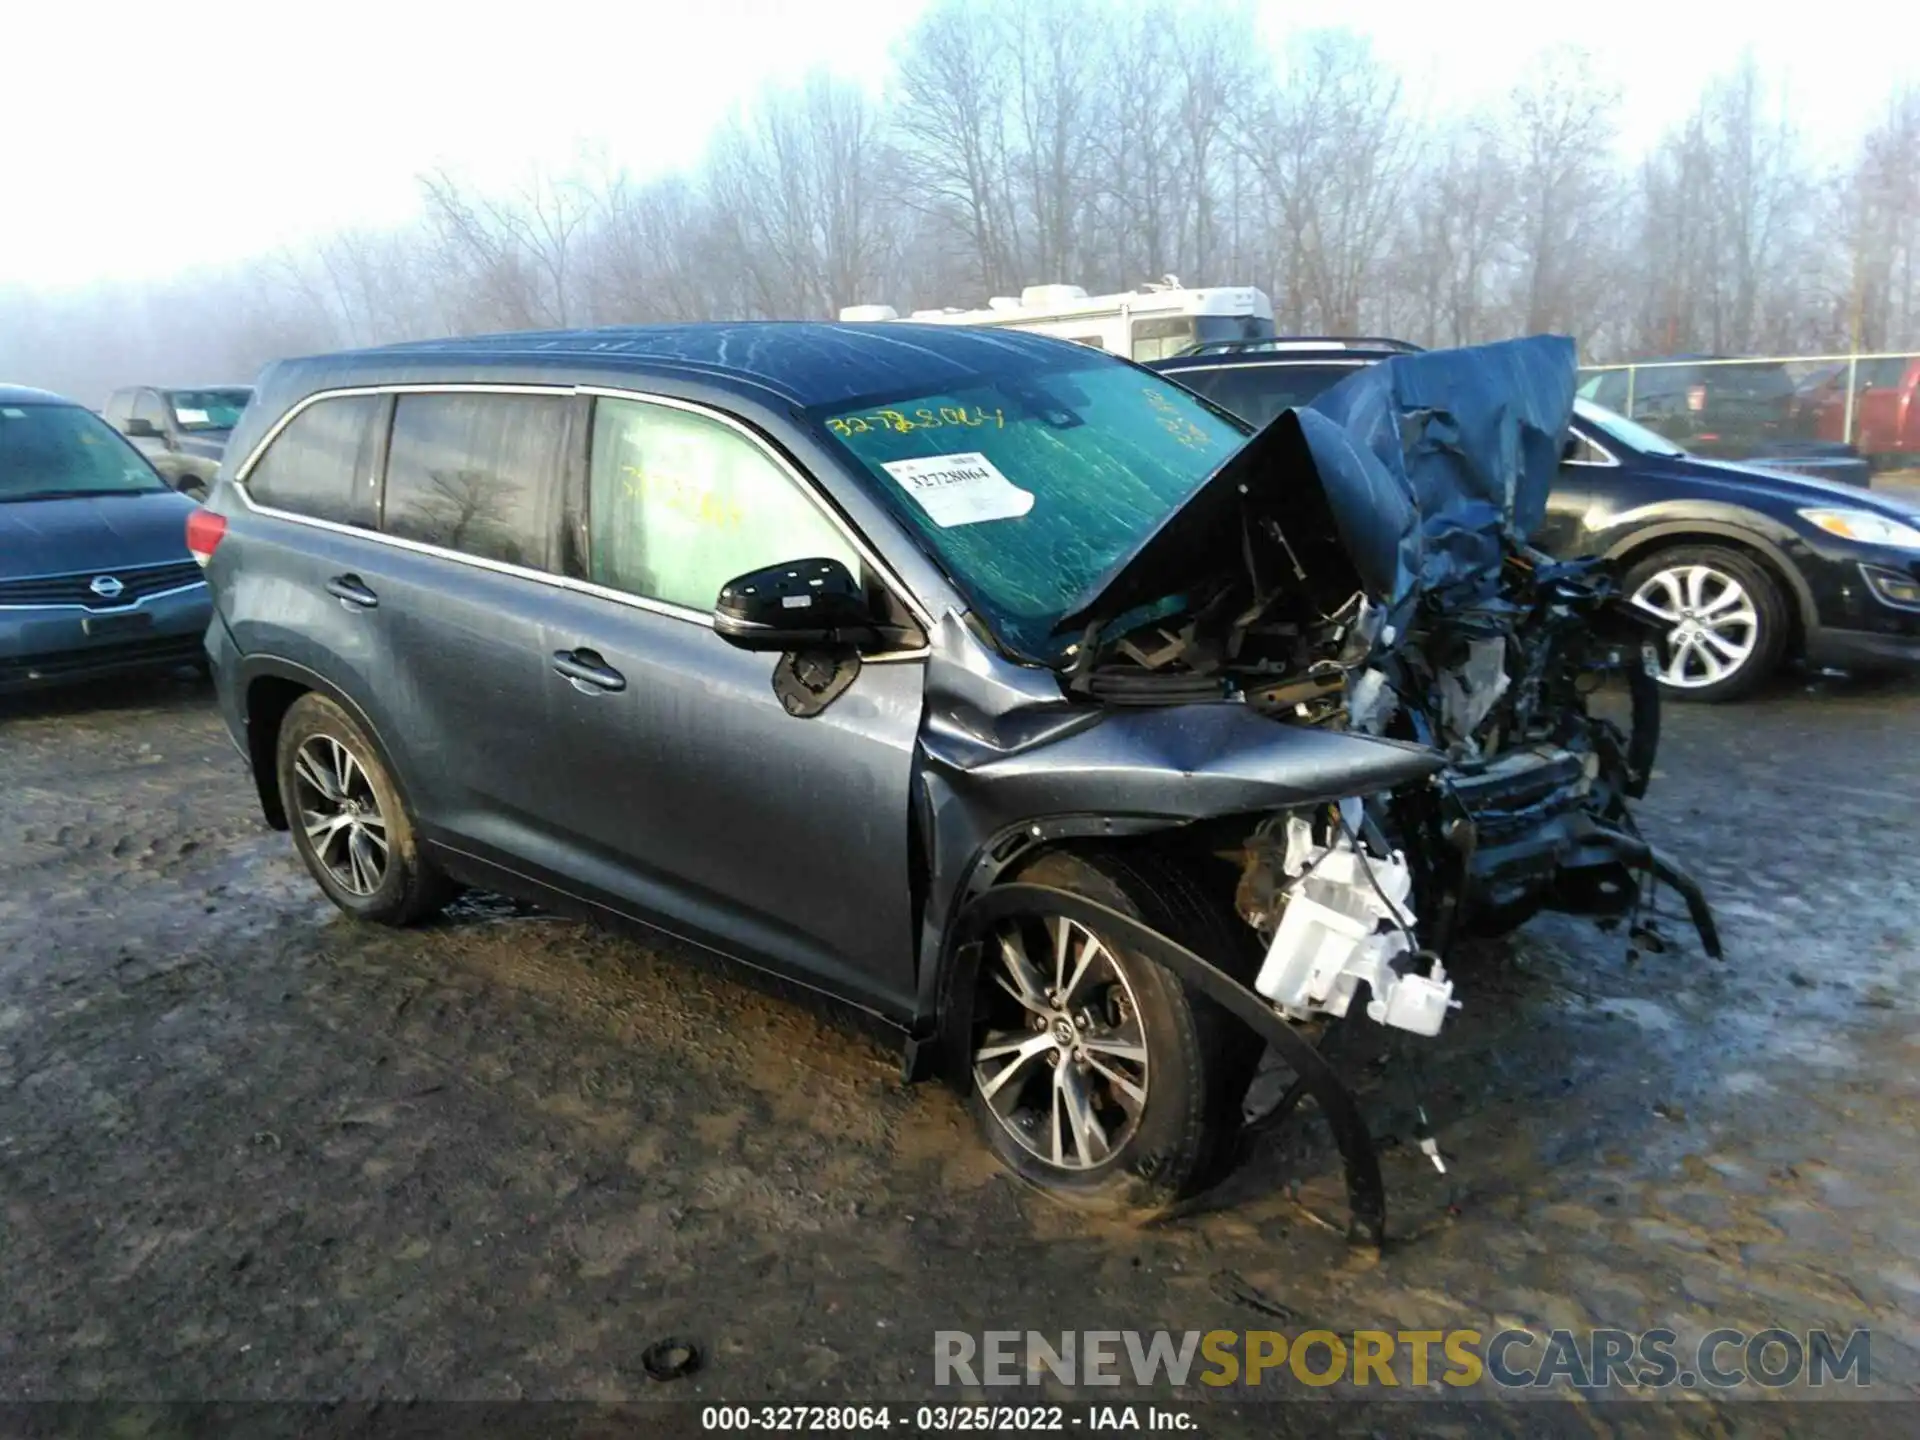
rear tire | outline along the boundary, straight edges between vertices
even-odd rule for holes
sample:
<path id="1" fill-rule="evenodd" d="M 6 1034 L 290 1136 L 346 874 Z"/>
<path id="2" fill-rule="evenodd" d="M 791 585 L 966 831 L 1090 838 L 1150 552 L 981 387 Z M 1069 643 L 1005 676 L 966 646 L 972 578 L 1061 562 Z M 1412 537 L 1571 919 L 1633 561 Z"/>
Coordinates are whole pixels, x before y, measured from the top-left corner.
<path id="1" fill-rule="evenodd" d="M 1777 669 L 1789 639 L 1789 611 L 1780 586 L 1764 565 L 1742 550 L 1715 545 L 1685 545 L 1659 550 L 1635 563 L 1622 586 L 1635 605 L 1668 623 L 1668 644 L 1672 657 L 1661 676 L 1662 693 L 1675 700 L 1710 703 L 1736 700 L 1752 694 Z"/>
<path id="2" fill-rule="evenodd" d="M 454 886 L 420 851 L 412 821 L 372 739 L 339 704 L 311 691 L 297 698 L 285 713 L 276 742 L 276 770 L 281 800 L 298 853 L 318 884 L 338 908 L 356 919 L 392 926 L 411 925 L 437 912 L 453 897 Z"/>
<path id="3" fill-rule="evenodd" d="M 988 938 L 981 960 L 970 1068 L 970 1103 L 986 1141 L 1001 1161 L 1025 1181 L 1070 1205 L 1144 1221 L 1159 1217 L 1218 1178 L 1234 1156 L 1244 1098 L 1265 1042 L 1209 1000 L 1191 993 L 1163 966 L 1092 935 L 1100 953 L 1079 968 L 1089 934 L 1075 923 L 1056 919 L 1028 924 L 1006 923 Z M 1019 882 L 1055 886 L 1140 919 L 1231 973 L 1240 973 L 1254 936 L 1232 913 L 1207 904 L 1186 876 L 1170 866 L 1130 856 L 1059 851 L 1044 855 L 1013 877 Z M 1009 989 L 1019 983 L 1000 943 L 1009 938 L 1033 967 L 1024 1001 Z M 1067 928 L 1066 993 L 1062 996 L 1056 964 L 1060 926 Z M 1091 1118 L 1091 1129 L 1074 1126 L 1076 1115 Z"/>

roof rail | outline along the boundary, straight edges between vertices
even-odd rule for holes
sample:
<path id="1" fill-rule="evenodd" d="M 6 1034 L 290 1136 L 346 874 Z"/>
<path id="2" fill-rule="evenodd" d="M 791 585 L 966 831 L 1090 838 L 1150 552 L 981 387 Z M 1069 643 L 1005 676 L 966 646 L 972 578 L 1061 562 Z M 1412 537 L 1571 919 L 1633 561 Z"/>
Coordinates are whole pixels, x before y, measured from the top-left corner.
<path id="1" fill-rule="evenodd" d="M 1182 355 L 1196 355 L 1289 350 L 1294 349 L 1383 349 L 1399 353 L 1423 353 L 1425 347 L 1392 337 L 1358 336 L 1272 336 L 1261 338 L 1201 342 L 1178 353 Z"/>

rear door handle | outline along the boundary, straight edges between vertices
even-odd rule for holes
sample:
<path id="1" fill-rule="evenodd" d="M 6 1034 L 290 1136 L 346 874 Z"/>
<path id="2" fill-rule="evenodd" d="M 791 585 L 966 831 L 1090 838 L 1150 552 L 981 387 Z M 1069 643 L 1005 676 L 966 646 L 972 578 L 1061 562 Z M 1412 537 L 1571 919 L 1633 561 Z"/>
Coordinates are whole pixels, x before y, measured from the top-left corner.
<path id="1" fill-rule="evenodd" d="M 326 582 L 326 591 L 339 599 L 344 607 L 350 610 L 365 610 L 377 607 L 378 601 L 377 595 L 356 575 L 345 574 L 333 577 Z"/>
<path id="2" fill-rule="evenodd" d="M 609 665 L 594 651 L 587 649 L 554 652 L 553 668 L 559 674 L 565 677 L 582 693 L 623 691 L 627 682 L 621 673 Z"/>

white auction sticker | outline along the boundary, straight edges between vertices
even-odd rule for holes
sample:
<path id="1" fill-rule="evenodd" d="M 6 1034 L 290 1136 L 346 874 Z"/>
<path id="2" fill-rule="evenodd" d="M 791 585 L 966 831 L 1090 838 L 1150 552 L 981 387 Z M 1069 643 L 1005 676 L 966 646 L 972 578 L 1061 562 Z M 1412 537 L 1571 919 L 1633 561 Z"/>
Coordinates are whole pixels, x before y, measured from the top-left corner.
<path id="1" fill-rule="evenodd" d="M 189 408 L 176 410 L 176 417 L 180 424 L 207 424 L 211 420 L 208 412 L 202 409 L 193 409 Z"/>
<path id="2" fill-rule="evenodd" d="M 881 463 L 938 525 L 944 528 L 1023 516 L 1031 510 L 1035 495 L 1016 486 L 981 453 L 970 452 Z"/>

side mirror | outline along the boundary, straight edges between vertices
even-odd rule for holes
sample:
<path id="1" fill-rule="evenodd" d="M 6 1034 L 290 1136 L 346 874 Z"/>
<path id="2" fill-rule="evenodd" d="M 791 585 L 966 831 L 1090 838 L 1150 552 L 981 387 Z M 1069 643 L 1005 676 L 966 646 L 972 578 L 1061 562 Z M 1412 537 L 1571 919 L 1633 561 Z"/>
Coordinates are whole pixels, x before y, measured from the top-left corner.
<path id="1" fill-rule="evenodd" d="M 139 439 L 162 439 L 161 434 L 151 421 L 143 418 L 131 418 L 124 422 L 123 432 L 128 438 Z"/>
<path id="2" fill-rule="evenodd" d="M 1572 462 L 1578 454 L 1580 449 L 1580 437 L 1570 432 L 1563 444 L 1561 452 L 1561 460 L 1563 464 Z"/>
<path id="3" fill-rule="evenodd" d="M 882 641 L 884 634 L 859 583 L 843 562 L 829 558 L 812 558 L 764 568 L 736 577 L 721 588 L 713 613 L 715 632 L 738 648 L 751 651 L 786 652 L 835 647 L 867 647 Z"/>

